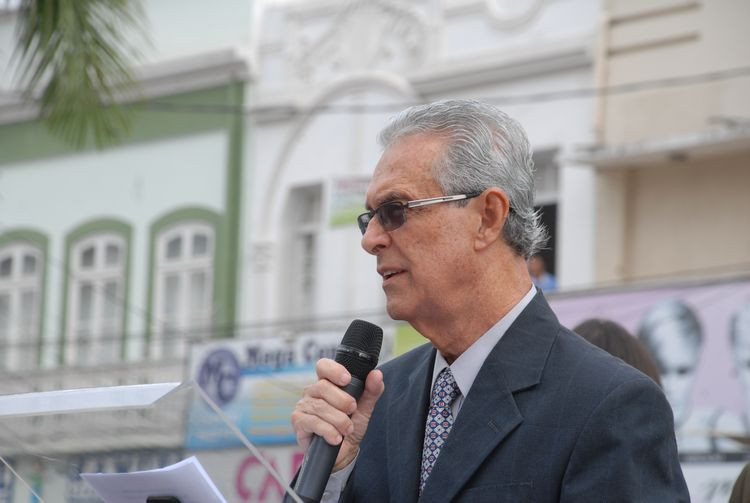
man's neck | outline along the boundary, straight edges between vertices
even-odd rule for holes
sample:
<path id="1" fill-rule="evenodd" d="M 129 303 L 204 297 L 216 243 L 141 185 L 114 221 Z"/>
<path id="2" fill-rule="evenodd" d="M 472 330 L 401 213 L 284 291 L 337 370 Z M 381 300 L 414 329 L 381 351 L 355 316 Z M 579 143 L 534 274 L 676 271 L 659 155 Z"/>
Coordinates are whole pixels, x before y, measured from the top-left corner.
<path id="1" fill-rule="evenodd" d="M 412 322 L 413 327 L 429 340 L 450 364 L 510 311 L 528 292 L 531 287 L 531 281 L 527 278 L 526 282 L 509 283 L 501 293 L 498 288 L 473 292 L 468 302 L 455 312 L 449 313 L 445 316 L 436 317 L 421 323 L 417 321 Z"/>

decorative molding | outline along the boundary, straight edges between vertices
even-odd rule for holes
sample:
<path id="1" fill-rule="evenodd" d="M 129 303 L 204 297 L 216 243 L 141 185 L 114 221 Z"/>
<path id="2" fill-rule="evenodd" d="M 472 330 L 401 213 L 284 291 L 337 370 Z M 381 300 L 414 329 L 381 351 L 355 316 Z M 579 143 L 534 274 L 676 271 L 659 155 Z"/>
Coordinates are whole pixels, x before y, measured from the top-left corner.
<path id="1" fill-rule="evenodd" d="M 283 40 L 269 40 L 260 47 L 263 57 L 274 57 L 282 60 L 286 74 L 286 80 L 301 85 L 324 83 L 344 74 L 376 70 L 404 71 L 424 64 L 428 56 L 430 27 L 426 17 L 409 3 L 395 0 L 356 0 L 346 3 L 339 3 L 334 10 L 334 4 L 327 3 L 308 6 L 285 7 L 284 13 L 289 37 Z"/>
<path id="2" fill-rule="evenodd" d="M 471 58 L 435 62 L 428 67 L 409 72 L 392 73 L 387 71 L 363 72 L 340 77 L 327 84 L 319 94 L 327 94 L 329 89 L 345 87 L 350 89 L 360 85 L 365 86 L 380 82 L 401 89 L 402 94 L 425 97 L 484 84 L 518 80 L 535 76 L 593 66 L 593 37 L 578 37 L 550 44 L 535 44 L 525 50 L 517 50 L 510 54 L 506 52 L 493 52 Z M 255 97 L 255 118 L 262 122 L 288 120 L 303 112 L 316 98 L 310 99 L 308 94 L 300 93 L 296 87 L 286 87 L 277 91 L 259 90 Z"/>
<path id="3" fill-rule="evenodd" d="M 443 0 L 445 4 L 443 8 L 446 15 L 455 16 L 474 14 L 480 14 L 487 15 L 496 28 L 503 30 L 511 30 L 521 28 L 535 18 L 546 4 L 552 0 Z M 513 8 L 507 6 L 512 4 Z"/>
<path id="4" fill-rule="evenodd" d="M 343 94 L 360 90 L 365 91 L 373 89 L 390 89 L 402 96 L 407 96 L 414 100 L 417 96 L 411 84 L 406 79 L 395 73 L 380 71 L 366 71 L 340 76 L 313 91 L 303 94 L 287 89 L 279 92 L 262 94 L 257 95 L 253 111 L 254 121 L 259 124 L 294 119 L 301 115 L 310 113 L 311 108 L 322 106 L 336 98 L 336 93 Z"/>
<path id="5" fill-rule="evenodd" d="M 498 28 L 504 30 L 511 30 L 520 28 L 524 26 L 534 19 L 539 13 L 544 5 L 545 0 L 484 0 L 485 6 L 491 18 L 494 25 Z M 503 2 L 505 4 L 511 4 L 514 6 L 511 10 L 506 6 L 502 6 Z"/>

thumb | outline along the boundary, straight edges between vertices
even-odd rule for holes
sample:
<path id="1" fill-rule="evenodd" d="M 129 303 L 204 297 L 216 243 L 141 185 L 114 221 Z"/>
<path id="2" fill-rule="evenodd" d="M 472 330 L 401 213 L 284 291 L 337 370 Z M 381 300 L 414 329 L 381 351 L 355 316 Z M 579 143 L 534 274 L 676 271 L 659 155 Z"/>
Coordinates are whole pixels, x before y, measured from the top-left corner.
<path id="1" fill-rule="evenodd" d="M 365 382 L 365 388 L 358 402 L 356 411 L 352 414 L 351 418 L 353 425 L 353 431 L 344 438 L 334 471 L 338 470 L 350 463 L 355 457 L 361 442 L 365 434 L 371 416 L 376 403 L 384 391 L 383 373 L 379 370 L 373 370 L 368 375 Z"/>
<path id="2" fill-rule="evenodd" d="M 365 388 L 359 400 L 358 400 L 356 413 L 362 414 L 369 419 L 377 401 L 384 391 L 384 385 L 383 374 L 379 369 L 375 369 L 368 374 L 365 383 Z"/>

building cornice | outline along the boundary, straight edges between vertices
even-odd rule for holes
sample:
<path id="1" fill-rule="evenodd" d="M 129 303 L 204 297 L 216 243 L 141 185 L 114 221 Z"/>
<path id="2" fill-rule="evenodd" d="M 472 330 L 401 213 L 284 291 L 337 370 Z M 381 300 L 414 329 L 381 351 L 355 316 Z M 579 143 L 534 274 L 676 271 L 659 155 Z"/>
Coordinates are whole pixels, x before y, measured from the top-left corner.
<path id="1" fill-rule="evenodd" d="M 423 68 L 408 73 L 398 74 L 385 70 L 379 70 L 368 72 L 354 72 L 334 78 L 330 82 L 317 84 L 317 89 L 327 89 L 335 86 L 342 81 L 352 81 L 366 88 L 366 75 L 376 76 L 380 79 L 389 75 L 394 78 L 408 83 L 415 97 L 429 97 L 475 86 L 520 80 L 536 76 L 591 67 L 593 63 L 592 47 L 594 43 L 590 37 L 580 37 L 548 44 L 538 44 L 514 51 L 493 51 L 483 55 L 473 55 L 469 58 L 452 59 L 429 63 Z M 262 109 L 271 108 L 293 113 L 307 102 L 310 91 L 308 84 L 306 94 L 300 91 L 300 85 L 277 88 L 264 88 L 260 81 L 260 86 L 256 95 L 255 105 Z"/>
<path id="2" fill-rule="evenodd" d="M 246 82 L 253 78 L 253 65 L 250 56 L 237 48 L 224 48 L 215 51 L 143 65 L 134 69 L 135 79 L 137 83 L 136 96 L 140 99 L 150 99 L 209 88 L 239 81 Z M 38 105 L 23 100 L 20 93 L 0 94 L 0 125 L 31 120 L 38 116 Z"/>
<path id="3" fill-rule="evenodd" d="M 593 39 L 589 37 L 579 37 L 547 44 L 539 43 L 512 51 L 494 51 L 485 55 L 474 55 L 464 58 L 457 58 L 434 63 L 425 68 L 408 75 L 408 79 L 421 95 L 437 94 L 479 85 L 519 80 L 535 76 L 592 66 L 593 62 Z"/>
<path id="4" fill-rule="evenodd" d="M 652 165 L 662 165 L 668 162 L 681 162 L 694 159 L 702 159 L 727 155 L 743 152 L 750 152 L 750 124 L 746 123 L 724 128 L 710 130 L 640 142 L 635 142 L 612 146 L 602 146 L 592 147 L 571 156 L 569 161 L 590 165 L 604 169 L 634 168 Z"/>

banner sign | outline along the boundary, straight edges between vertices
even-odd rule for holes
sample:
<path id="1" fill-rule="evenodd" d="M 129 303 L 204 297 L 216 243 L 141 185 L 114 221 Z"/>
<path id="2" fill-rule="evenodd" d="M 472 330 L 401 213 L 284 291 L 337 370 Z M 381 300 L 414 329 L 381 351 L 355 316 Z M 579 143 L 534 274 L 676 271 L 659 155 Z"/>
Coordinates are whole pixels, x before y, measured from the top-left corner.
<path id="1" fill-rule="evenodd" d="M 370 177 L 360 177 L 335 178 L 331 184 L 330 215 L 330 226 L 335 227 L 352 225 L 356 225 L 356 217 L 365 211 L 364 203 L 367 189 L 370 182 Z"/>
<path id="2" fill-rule="evenodd" d="M 191 376 L 250 441 L 259 444 L 295 444 L 295 436 L 290 423 L 290 415 L 305 386 L 315 381 L 314 364 L 322 357 L 333 358 L 343 332 L 318 332 L 298 335 L 291 339 L 273 338 L 242 341 L 226 341 L 193 348 Z M 197 395 L 193 400 L 189 411 L 186 444 L 187 449 L 214 449 L 242 446 L 241 442 L 214 411 Z"/>
<path id="3" fill-rule="evenodd" d="M 202 464 L 211 475 L 214 482 L 219 490 L 229 502 L 246 503 L 281 503 L 285 492 L 282 486 L 264 467 L 260 460 L 251 453 L 245 449 L 225 449 L 217 451 L 200 451 L 200 459 Z M 287 446 L 264 446 L 261 450 L 261 455 L 276 471 L 284 481 L 291 481 L 302 463 L 304 456 L 303 451 L 295 445 Z"/>

